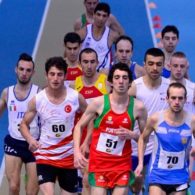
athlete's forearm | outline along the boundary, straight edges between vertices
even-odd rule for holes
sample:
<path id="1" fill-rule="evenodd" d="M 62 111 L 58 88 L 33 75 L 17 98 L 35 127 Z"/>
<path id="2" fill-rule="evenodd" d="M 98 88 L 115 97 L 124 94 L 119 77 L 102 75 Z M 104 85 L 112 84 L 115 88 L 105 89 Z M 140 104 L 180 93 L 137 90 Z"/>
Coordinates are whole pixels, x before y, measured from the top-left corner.
<path id="1" fill-rule="evenodd" d="M 80 147 L 81 133 L 81 129 L 78 123 L 80 122 L 78 122 L 74 129 L 73 136 L 74 148 L 74 152 L 75 154 L 79 152 L 80 152 Z"/>
<path id="2" fill-rule="evenodd" d="M 24 118 L 21 122 L 20 126 L 20 130 L 21 134 L 29 144 L 30 142 L 33 138 L 31 134 L 30 133 L 29 125 L 27 125 L 25 121 L 24 122 Z"/>
<path id="3" fill-rule="evenodd" d="M 138 157 L 139 161 L 138 164 L 143 165 L 144 154 L 146 146 L 146 142 L 144 140 L 142 135 L 140 135 L 138 142 Z"/>

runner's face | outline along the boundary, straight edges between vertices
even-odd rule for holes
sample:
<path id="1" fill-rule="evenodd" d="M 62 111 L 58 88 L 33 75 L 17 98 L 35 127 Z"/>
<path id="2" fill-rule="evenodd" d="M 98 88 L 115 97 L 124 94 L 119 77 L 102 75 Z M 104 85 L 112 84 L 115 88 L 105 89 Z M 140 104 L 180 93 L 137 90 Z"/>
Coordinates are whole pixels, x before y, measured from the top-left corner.
<path id="1" fill-rule="evenodd" d="M 89 78 L 93 77 L 96 73 L 96 68 L 98 64 L 98 60 L 95 53 L 93 52 L 91 53 L 83 53 L 81 57 L 81 65 L 83 73 L 84 76 Z"/>
<path id="2" fill-rule="evenodd" d="M 161 75 L 164 63 L 164 58 L 162 56 L 156 57 L 151 55 L 147 55 L 146 59 L 146 63 L 145 61 L 144 65 L 146 72 L 146 74 L 153 80 L 157 80 Z"/>
<path id="3" fill-rule="evenodd" d="M 173 79 L 178 80 L 179 80 L 183 79 L 187 71 L 188 67 L 188 63 L 186 58 L 178 57 L 172 57 L 171 60 L 170 67 L 171 71 L 171 75 Z"/>
<path id="4" fill-rule="evenodd" d="M 90 14 L 91 15 L 93 15 L 95 8 L 99 2 L 98 0 L 85 0 L 84 3 L 86 10 L 86 12 Z"/>
<path id="5" fill-rule="evenodd" d="M 173 53 L 177 45 L 178 41 L 177 35 L 172 32 L 167 32 L 162 39 L 163 48 L 164 48 L 166 52 L 171 53 Z"/>
<path id="6" fill-rule="evenodd" d="M 185 103 L 186 102 L 185 93 L 184 89 L 183 88 L 179 88 L 171 87 L 169 90 L 169 99 L 167 96 L 167 101 L 171 110 L 172 111 L 176 113 L 178 113 L 182 111 Z"/>
<path id="7" fill-rule="evenodd" d="M 112 82 L 113 91 L 114 91 L 119 94 L 124 94 L 128 92 L 129 85 L 130 87 L 128 73 L 126 71 L 118 70 L 118 69 L 114 71 Z"/>
<path id="8" fill-rule="evenodd" d="M 46 76 L 47 77 L 48 87 L 50 87 L 52 89 L 59 89 L 64 87 L 65 74 L 63 70 L 60 70 L 55 67 L 51 67 Z"/>
<path id="9" fill-rule="evenodd" d="M 18 66 L 15 69 L 15 71 L 17 75 L 17 79 L 19 83 L 25 85 L 29 83 L 34 72 L 33 65 L 34 64 L 30 61 L 27 61 L 21 60 L 18 62 Z"/>
<path id="10" fill-rule="evenodd" d="M 67 42 L 65 46 L 65 53 L 68 60 L 73 63 L 77 61 L 79 55 L 80 49 L 80 45 L 79 43 L 75 43 Z"/>
<path id="11" fill-rule="evenodd" d="M 106 12 L 102 11 L 96 11 L 98 12 L 94 13 L 94 23 L 97 27 L 101 28 L 105 27 L 106 22 L 108 18 L 108 14 Z"/>
<path id="12" fill-rule="evenodd" d="M 118 61 L 122 63 L 124 63 L 129 64 L 132 56 L 132 47 L 131 43 L 127 40 L 121 40 L 117 43 L 115 55 L 117 60 Z"/>

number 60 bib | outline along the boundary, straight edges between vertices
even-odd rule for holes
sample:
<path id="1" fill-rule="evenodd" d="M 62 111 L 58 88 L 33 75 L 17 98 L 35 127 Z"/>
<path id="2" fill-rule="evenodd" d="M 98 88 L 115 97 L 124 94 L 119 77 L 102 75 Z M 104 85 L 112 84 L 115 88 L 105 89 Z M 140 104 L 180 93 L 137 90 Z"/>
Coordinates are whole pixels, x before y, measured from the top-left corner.
<path id="1" fill-rule="evenodd" d="M 125 144 L 125 140 L 121 140 L 118 136 L 114 135 L 112 135 L 105 133 L 101 133 L 98 141 L 97 148 L 95 148 L 99 151 L 104 152 L 110 154 L 117 155 L 121 156 L 122 154 L 123 149 Z"/>

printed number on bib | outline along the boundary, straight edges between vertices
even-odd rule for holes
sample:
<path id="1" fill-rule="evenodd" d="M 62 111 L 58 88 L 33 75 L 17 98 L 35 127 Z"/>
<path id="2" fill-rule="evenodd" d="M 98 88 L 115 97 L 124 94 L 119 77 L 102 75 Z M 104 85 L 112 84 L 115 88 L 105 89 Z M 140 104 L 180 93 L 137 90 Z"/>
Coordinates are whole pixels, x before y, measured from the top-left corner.
<path id="1" fill-rule="evenodd" d="M 160 156 L 158 166 L 158 167 L 162 169 L 171 170 L 182 169 L 184 167 L 184 163 L 185 153 L 184 151 L 178 152 L 169 152 L 162 150 L 161 149 Z"/>
<path id="2" fill-rule="evenodd" d="M 65 130 L 65 125 L 61 124 L 63 125 L 52 125 L 52 131 L 55 133 L 60 132 L 64 132 Z"/>
<path id="3" fill-rule="evenodd" d="M 59 124 L 61 125 L 52 125 L 52 132 L 56 133 L 55 134 L 55 137 L 61 137 L 62 133 L 65 132 L 65 128 L 66 129 L 64 124 Z"/>
<path id="4" fill-rule="evenodd" d="M 118 136 L 112 135 L 105 133 L 101 133 L 99 138 L 97 146 L 97 150 L 103 152 L 110 154 L 117 155 L 121 156 L 122 155 L 123 147 L 124 149 L 125 140 L 121 140 Z"/>
<path id="5" fill-rule="evenodd" d="M 18 124 L 17 127 L 18 127 L 18 131 L 20 131 L 20 124 Z"/>

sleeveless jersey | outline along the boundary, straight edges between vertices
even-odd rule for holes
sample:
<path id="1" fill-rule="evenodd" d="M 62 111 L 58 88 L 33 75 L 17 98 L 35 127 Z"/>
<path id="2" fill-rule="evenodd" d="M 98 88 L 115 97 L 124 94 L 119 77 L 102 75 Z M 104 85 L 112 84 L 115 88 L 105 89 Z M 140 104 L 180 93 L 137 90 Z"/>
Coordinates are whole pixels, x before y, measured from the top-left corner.
<path id="1" fill-rule="evenodd" d="M 102 95 L 107 93 L 106 85 L 106 81 L 107 77 L 105 74 L 100 74 L 97 80 L 94 84 L 93 86 L 84 86 L 84 84 L 82 80 L 82 77 L 80 76 L 76 78 L 75 83 L 75 90 L 76 90 L 83 95 L 83 96 L 86 100 L 88 104 L 93 98 L 94 98 Z"/>
<path id="2" fill-rule="evenodd" d="M 97 52 L 98 56 L 99 65 L 98 65 L 97 69 L 98 71 L 103 68 L 105 68 L 109 69 L 109 68 L 111 61 L 111 48 L 109 48 L 108 44 L 108 40 L 110 29 L 106 25 L 105 30 L 102 36 L 99 40 L 95 40 L 95 39 L 93 36 L 92 30 L 93 26 L 92 24 L 88 24 L 86 27 L 87 29 L 86 36 L 84 40 L 83 39 L 82 48 L 80 49 L 88 48 L 92 48 Z"/>
<path id="3" fill-rule="evenodd" d="M 50 102 L 46 94 L 45 90 L 41 91 L 36 97 L 36 106 L 37 112 L 40 117 L 41 126 L 40 145 L 41 145 L 39 149 L 35 151 L 36 162 L 39 164 L 48 164 L 56 167 L 67 168 L 73 168 L 73 135 L 74 122 L 75 114 L 79 107 L 78 94 L 76 91 L 68 87 L 67 88 L 67 95 L 64 101 L 57 105 Z"/>
<path id="4" fill-rule="evenodd" d="M 103 95 L 107 93 L 106 84 L 107 77 L 106 75 L 101 73 L 96 81 L 93 86 L 84 86 L 84 84 L 82 80 L 82 76 L 77 77 L 75 81 L 75 90 L 76 90 L 81 94 L 82 94 L 88 104 L 96 97 Z M 87 128 L 84 128 L 82 132 L 81 142 L 82 144 L 86 136 L 87 132 Z M 76 122 L 81 119 L 82 113 L 78 114 L 76 118 Z"/>
<path id="5" fill-rule="evenodd" d="M 191 116 L 189 113 L 186 117 L 185 121 L 182 125 L 178 126 L 172 126 L 167 123 L 164 119 L 164 112 L 159 113 L 159 118 L 158 125 L 155 131 L 155 139 L 154 143 L 153 150 L 150 167 L 148 175 L 149 183 L 170 184 L 170 185 L 177 184 L 183 184 L 189 182 L 189 174 L 188 170 L 189 164 L 189 152 L 191 148 L 191 137 L 192 135 L 190 126 L 191 120 Z"/>
<path id="6" fill-rule="evenodd" d="M 10 136 L 15 139 L 20 140 L 25 140 L 23 136 L 21 135 L 20 130 L 20 124 L 23 118 L 26 111 L 27 111 L 28 103 L 38 92 L 39 91 L 39 87 L 33 84 L 32 84 L 28 94 L 27 95 L 23 100 L 19 100 L 16 96 L 14 90 L 15 86 L 12 86 L 8 87 L 8 97 L 7 102 L 8 116 L 9 126 L 8 128 Z M 39 133 L 38 120 L 37 116 L 36 116 L 30 125 L 30 132 L 32 136 L 36 139 L 39 137 Z"/>
<path id="7" fill-rule="evenodd" d="M 115 171 L 119 171 L 123 170 L 123 171 L 127 170 L 127 171 L 131 170 L 131 147 L 130 140 L 121 139 L 114 133 L 121 126 L 130 130 L 134 129 L 133 128 L 134 122 L 133 110 L 134 104 L 134 98 L 130 96 L 130 102 L 126 112 L 118 114 L 112 111 L 109 99 L 109 94 L 104 95 L 104 106 L 102 114 L 95 119 L 94 124 L 94 128 L 90 150 L 89 165 L 89 172 L 94 172 Z"/>
<path id="8" fill-rule="evenodd" d="M 142 101 L 147 110 L 149 116 L 154 113 L 161 110 L 166 109 L 168 106 L 166 99 L 167 91 L 168 87 L 170 83 L 170 80 L 163 77 L 162 78 L 161 84 L 158 88 L 154 89 L 150 89 L 144 84 L 143 77 L 141 77 L 135 80 L 134 80 L 136 87 L 136 98 Z M 149 141 L 147 144 L 145 154 L 151 154 L 153 148 L 153 144 L 154 134 L 152 134 L 149 139 Z M 137 156 L 137 141 L 136 143 L 133 139 L 132 141 L 133 155 Z M 136 124 L 134 130 L 138 132 L 139 132 L 139 129 L 137 123 Z"/>

